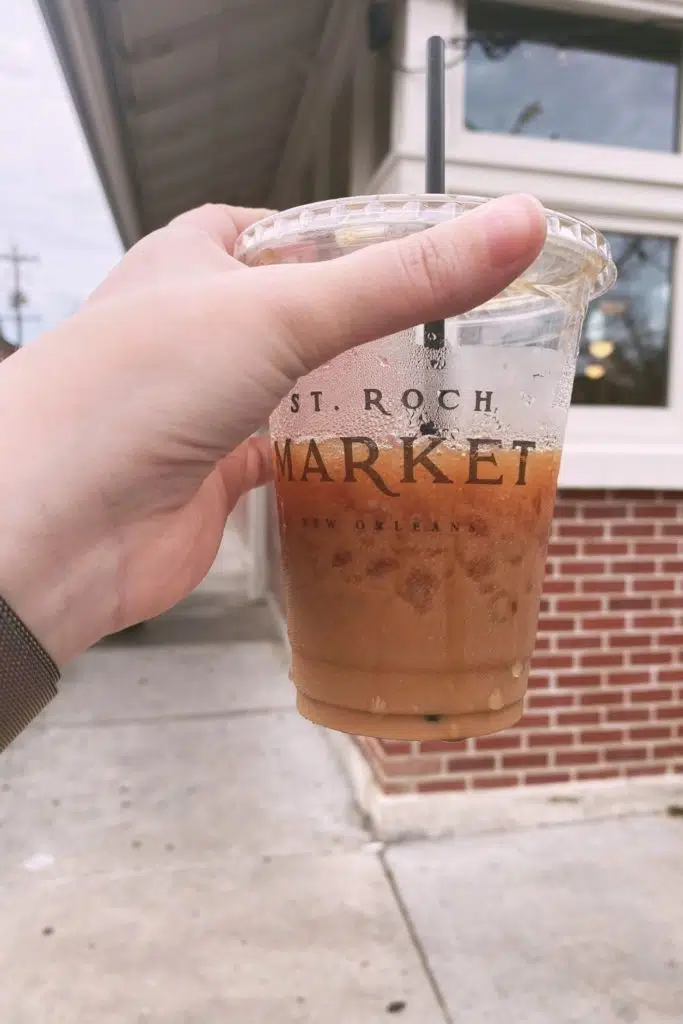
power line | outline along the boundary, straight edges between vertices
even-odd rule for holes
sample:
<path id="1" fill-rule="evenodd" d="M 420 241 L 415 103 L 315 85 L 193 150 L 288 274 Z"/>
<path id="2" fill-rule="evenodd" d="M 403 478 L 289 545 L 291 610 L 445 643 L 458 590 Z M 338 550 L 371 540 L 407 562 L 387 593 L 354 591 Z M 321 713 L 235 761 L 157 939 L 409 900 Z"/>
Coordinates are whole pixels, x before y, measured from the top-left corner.
<path id="1" fill-rule="evenodd" d="M 13 312 L 15 323 L 15 345 L 19 347 L 23 344 L 23 335 L 24 321 L 33 317 L 28 318 L 24 312 L 24 307 L 28 302 L 28 298 L 22 287 L 22 268 L 24 264 L 39 262 L 39 257 L 21 252 L 18 246 L 14 244 L 7 253 L 0 253 L 0 260 L 10 264 L 12 271 L 12 289 L 9 296 L 9 305 Z"/>

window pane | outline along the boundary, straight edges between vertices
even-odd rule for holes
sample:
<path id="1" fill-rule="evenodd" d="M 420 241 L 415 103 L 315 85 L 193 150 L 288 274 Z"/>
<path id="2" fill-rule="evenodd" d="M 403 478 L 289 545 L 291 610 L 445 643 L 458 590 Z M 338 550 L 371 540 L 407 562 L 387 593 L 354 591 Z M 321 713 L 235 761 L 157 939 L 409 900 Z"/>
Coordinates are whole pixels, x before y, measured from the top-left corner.
<path id="1" fill-rule="evenodd" d="M 671 284 L 675 245 L 673 239 L 625 234 L 606 233 L 619 273 L 618 282 L 611 291 L 591 305 L 584 326 L 572 399 L 575 404 L 666 406 L 671 302 Z"/>
<path id="2" fill-rule="evenodd" d="M 681 38 L 675 31 L 644 23 L 622 22 L 594 17 L 588 18 L 484 0 L 469 0 L 465 121 L 470 129 L 553 139 L 672 152 L 677 150 L 678 85 Z"/>

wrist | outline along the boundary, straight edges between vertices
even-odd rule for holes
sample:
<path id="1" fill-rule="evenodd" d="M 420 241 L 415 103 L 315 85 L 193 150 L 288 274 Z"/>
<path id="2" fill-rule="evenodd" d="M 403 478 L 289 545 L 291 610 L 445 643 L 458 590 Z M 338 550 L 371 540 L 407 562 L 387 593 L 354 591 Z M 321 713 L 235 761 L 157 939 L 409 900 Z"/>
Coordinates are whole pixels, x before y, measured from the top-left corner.
<path id="1" fill-rule="evenodd" d="M 80 434 L 64 411 L 65 398 L 58 360 L 51 375 L 40 371 L 40 351 L 30 346 L 3 364 L 0 379 L 0 404 L 11 428 L 0 436 L 2 499 L 0 506 L 0 594 L 60 667 L 116 627 L 116 589 L 105 581 L 116 581 L 116 563 L 111 545 L 105 538 L 103 510 L 94 508 L 80 468 L 81 453 L 88 440 L 88 425 L 84 416 Z M 69 395 L 69 407 L 75 406 L 78 395 Z"/>
<path id="2" fill-rule="evenodd" d="M 0 593 L 60 668 L 111 630 L 115 615 L 114 595 L 103 591 L 102 579 L 108 576 L 107 567 L 108 557 L 101 547 L 95 546 L 89 550 L 61 542 L 49 529 L 36 535 L 26 530 L 13 533 L 6 527 L 5 518 L 0 511 Z"/>

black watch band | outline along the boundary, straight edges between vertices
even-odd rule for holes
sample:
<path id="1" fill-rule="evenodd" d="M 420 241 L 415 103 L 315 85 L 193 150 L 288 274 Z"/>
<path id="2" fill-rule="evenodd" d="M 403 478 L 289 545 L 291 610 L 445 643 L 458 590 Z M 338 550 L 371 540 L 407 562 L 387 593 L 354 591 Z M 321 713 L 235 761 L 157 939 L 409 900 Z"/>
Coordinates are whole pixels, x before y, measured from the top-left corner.
<path id="1" fill-rule="evenodd" d="M 7 603 L 0 596 L 0 752 L 8 746 L 30 723 L 57 694 L 57 683 L 60 677 L 59 669 L 48 653 Z"/>

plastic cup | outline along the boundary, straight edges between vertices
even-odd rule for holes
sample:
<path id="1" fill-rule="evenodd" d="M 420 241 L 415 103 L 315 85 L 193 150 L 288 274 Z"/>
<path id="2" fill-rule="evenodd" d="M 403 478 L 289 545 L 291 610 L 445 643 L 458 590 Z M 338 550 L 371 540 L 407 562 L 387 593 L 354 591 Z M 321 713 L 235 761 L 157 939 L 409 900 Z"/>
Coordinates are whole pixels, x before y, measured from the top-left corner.
<path id="1" fill-rule="evenodd" d="M 423 326 L 378 340 L 342 355 L 300 380 L 272 416 L 271 424 L 293 679 L 300 712 L 315 723 L 347 732 L 383 738 L 461 738 L 494 732 L 513 724 L 522 713 L 535 637 L 550 525 L 581 328 L 589 300 L 609 288 L 616 276 L 608 245 L 598 232 L 571 217 L 547 212 L 548 235 L 542 254 L 528 271 L 498 297 L 468 313 L 445 321 L 443 347 L 426 346 Z M 328 260 L 373 243 L 414 232 L 461 214 L 486 200 L 468 197 L 404 196 L 363 197 L 319 203 L 277 214 L 249 228 L 238 241 L 237 254 L 248 266 Z"/>

